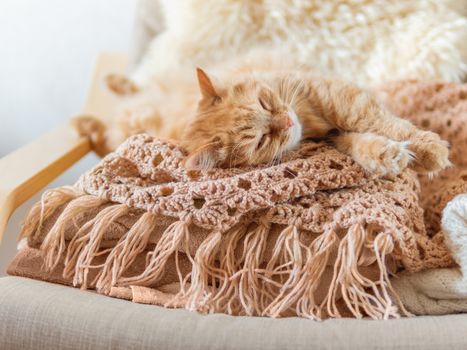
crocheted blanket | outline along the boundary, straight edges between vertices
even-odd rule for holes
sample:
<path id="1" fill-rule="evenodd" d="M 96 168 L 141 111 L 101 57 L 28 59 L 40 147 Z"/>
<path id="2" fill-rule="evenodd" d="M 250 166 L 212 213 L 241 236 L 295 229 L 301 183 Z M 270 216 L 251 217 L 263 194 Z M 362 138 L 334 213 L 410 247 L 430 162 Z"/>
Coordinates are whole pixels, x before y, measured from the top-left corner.
<path id="1" fill-rule="evenodd" d="M 255 168 L 218 169 L 202 172 L 183 169 L 184 150 L 173 144 L 156 140 L 146 135 L 139 135 L 129 139 L 90 171 L 82 176 L 76 185 L 49 190 L 31 210 L 24 224 L 22 235 L 27 238 L 27 246 L 22 248 L 10 266 L 8 273 L 93 289 L 103 294 L 145 303 L 184 308 L 201 312 L 220 312 L 236 315 L 257 315 L 275 317 L 295 315 L 314 319 L 348 316 L 382 319 L 408 314 L 393 288 L 389 276 L 400 270 L 414 272 L 429 268 L 454 266 L 454 260 L 444 242 L 444 233 L 439 227 L 442 205 L 456 194 L 466 190 L 464 178 L 451 192 L 432 191 L 436 186 L 428 186 L 420 193 L 420 184 L 414 172 L 407 170 L 396 176 L 380 177 L 367 173 L 351 159 L 325 144 L 305 143 L 279 165 Z M 422 125 L 427 117 L 426 109 L 439 109 L 435 102 L 442 87 L 457 95 L 457 99 L 442 99 L 444 105 L 465 109 L 465 87 L 453 85 L 426 85 L 407 82 L 384 88 L 390 108 L 413 109 L 412 113 L 402 113 Z M 436 201 L 437 205 L 425 212 L 426 226 L 422 205 Z M 450 125 L 460 129 L 453 115 Z"/>
<path id="2" fill-rule="evenodd" d="M 424 211 L 425 223 L 428 235 L 432 237 L 437 236 L 444 239 L 457 265 L 450 268 L 431 269 L 413 273 L 404 272 L 392 279 L 393 286 L 407 309 L 414 314 L 421 315 L 449 314 L 467 311 L 467 245 L 465 239 L 467 232 L 467 157 L 466 153 L 467 139 L 467 84 L 460 85 L 439 83 L 395 82 L 384 86 L 384 97 L 394 112 L 413 120 L 420 126 L 438 133 L 451 144 L 450 158 L 454 166 L 433 179 L 420 178 L 421 186 L 420 203 Z"/>

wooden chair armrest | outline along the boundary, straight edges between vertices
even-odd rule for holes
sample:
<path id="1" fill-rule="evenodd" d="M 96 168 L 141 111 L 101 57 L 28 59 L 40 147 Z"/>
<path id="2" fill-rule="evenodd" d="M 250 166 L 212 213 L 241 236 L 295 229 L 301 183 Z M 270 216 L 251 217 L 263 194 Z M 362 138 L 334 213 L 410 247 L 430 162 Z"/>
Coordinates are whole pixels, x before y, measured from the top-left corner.
<path id="1" fill-rule="evenodd" d="M 78 137 L 70 125 L 66 124 L 44 135 L 27 145 L 0 159 L 0 243 L 2 239 L 9 219 L 14 210 L 85 155 L 91 150 L 91 145 L 86 138 Z M 98 57 L 83 114 L 92 114 L 98 116 L 106 116 L 115 102 L 115 98 L 102 87 L 103 78 L 110 73 L 124 72 L 126 66 L 127 58 L 125 54 L 111 53 L 102 53 Z"/>
<path id="2" fill-rule="evenodd" d="M 90 151 L 91 147 L 87 138 L 79 138 L 67 124 L 44 135 L 27 145 L 0 159 L 0 243 L 9 218 L 16 208 L 31 197 Z"/>

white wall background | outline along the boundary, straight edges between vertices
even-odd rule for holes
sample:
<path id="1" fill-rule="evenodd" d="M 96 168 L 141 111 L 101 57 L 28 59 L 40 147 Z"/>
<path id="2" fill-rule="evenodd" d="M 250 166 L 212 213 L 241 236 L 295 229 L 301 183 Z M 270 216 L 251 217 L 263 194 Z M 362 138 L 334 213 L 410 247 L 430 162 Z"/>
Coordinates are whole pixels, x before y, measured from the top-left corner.
<path id="1" fill-rule="evenodd" d="M 79 113 L 84 101 L 95 57 L 99 51 L 127 51 L 129 46 L 134 14 L 135 0 L 0 0 L 0 157 L 23 145 Z M 15 253 L 15 240 L 19 229 L 19 225 L 27 210 L 38 198 L 37 196 L 20 208 L 11 219 L 0 248 L 0 275 L 3 274 L 7 263 Z M 89 155 L 48 187 L 73 183 L 82 172 L 96 162 L 96 157 Z"/>

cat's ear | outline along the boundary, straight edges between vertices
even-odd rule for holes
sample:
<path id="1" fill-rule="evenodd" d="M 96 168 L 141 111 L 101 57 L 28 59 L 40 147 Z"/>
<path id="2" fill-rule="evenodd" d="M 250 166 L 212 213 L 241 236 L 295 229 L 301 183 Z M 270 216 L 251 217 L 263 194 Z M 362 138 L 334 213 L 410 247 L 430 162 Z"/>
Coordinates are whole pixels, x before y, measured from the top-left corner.
<path id="1" fill-rule="evenodd" d="M 224 153 L 222 149 L 222 146 L 219 140 L 216 141 L 203 146 L 189 154 L 185 160 L 184 165 L 186 169 L 207 170 L 217 167 L 223 163 L 225 159 Z"/>
<path id="2" fill-rule="evenodd" d="M 200 90 L 203 97 L 209 99 L 216 99 L 220 98 L 220 97 L 213 84 L 211 80 L 207 74 L 200 68 L 196 69 L 197 73 L 197 77 L 199 85 Z"/>

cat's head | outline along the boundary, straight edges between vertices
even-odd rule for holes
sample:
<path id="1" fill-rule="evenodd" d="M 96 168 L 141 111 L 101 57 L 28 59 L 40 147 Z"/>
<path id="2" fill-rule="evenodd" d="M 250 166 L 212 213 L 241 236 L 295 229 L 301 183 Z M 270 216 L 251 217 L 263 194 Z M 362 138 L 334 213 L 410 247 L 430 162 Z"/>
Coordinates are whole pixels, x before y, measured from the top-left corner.
<path id="1" fill-rule="evenodd" d="M 271 163 L 279 159 L 287 151 L 297 146 L 301 138 L 301 125 L 295 113 L 289 105 L 281 100 L 280 96 L 264 83 L 250 76 L 238 82 L 226 85 L 215 84 L 204 71 L 198 68 L 197 75 L 202 97 L 198 106 L 197 114 L 185 133 L 185 141 L 189 154 L 185 164 L 187 168 L 196 169 L 208 169 L 216 167 L 229 167 L 267 163 Z"/>

